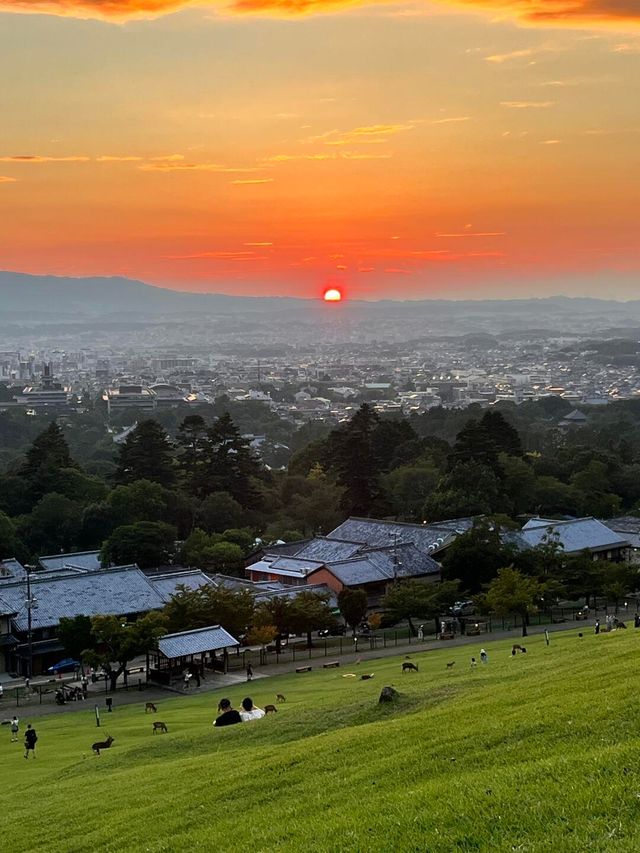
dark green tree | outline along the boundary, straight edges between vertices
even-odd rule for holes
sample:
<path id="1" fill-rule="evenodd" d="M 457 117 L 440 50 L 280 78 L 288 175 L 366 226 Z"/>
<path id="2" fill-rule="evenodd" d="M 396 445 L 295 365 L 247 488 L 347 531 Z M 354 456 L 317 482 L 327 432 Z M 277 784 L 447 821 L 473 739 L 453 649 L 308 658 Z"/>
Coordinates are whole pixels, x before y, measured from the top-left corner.
<path id="1" fill-rule="evenodd" d="M 368 516 L 382 512 L 384 504 L 381 483 L 381 466 L 374 449 L 373 434 L 380 422 L 379 416 L 369 405 L 363 404 L 348 424 L 339 427 L 331 432 L 327 440 L 325 462 L 327 467 L 335 472 L 338 484 L 344 489 L 340 507 L 349 515 Z"/>
<path id="2" fill-rule="evenodd" d="M 111 511 L 115 526 L 135 523 L 141 521 L 163 521 L 167 513 L 166 491 L 160 483 L 143 479 L 134 481 L 126 485 L 116 486 L 110 493 L 107 499 L 107 503 Z"/>
<path id="3" fill-rule="evenodd" d="M 248 589 L 229 589 L 225 587 L 209 584 L 194 590 L 182 587 L 173 595 L 163 611 L 170 632 L 176 632 L 195 629 L 219 624 L 236 638 L 245 634 L 253 619 L 255 603 L 252 591 Z"/>
<path id="4" fill-rule="evenodd" d="M 77 615 L 74 617 L 61 617 L 58 628 L 58 637 L 67 655 L 82 662 L 84 651 L 93 647 L 95 643 L 92 627 L 91 618 L 84 615 Z"/>
<path id="5" fill-rule="evenodd" d="M 513 550 L 502 544 L 499 526 L 490 521 L 482 519 L 477 521 L 469 531 L 461 535 L 446 549 L 442 562 L 442 572 L 444 580 L 459 581 L 463 591 L 472 594 L 480 592 L 484 586 L 496 577 L 498 570 L 511 560 Z"/>
<path id="6" fill-rule="evenodd" d="M 71 457 L 67 442 L 61 429 L 56 422 L 52 421 L 47 428 L 38 435 L 27 452 L 25 460 L 18 471 L 18 476 L 27 483 L 29 494 L 33 503 L 48 492 L 57 491 L 62 492 L 58 482 L 62 472 L 67 469 L 73 469 L 78 467 Z"/>
<path id="7" fill-rule="evenodd" d="M 302 591 L 293 599 L 291 624 L 295 634 L 307 634 L 307 648 L 312 648 L 312 632 L 327 627 L 336 621 L 329 603 L 330 597 L 329 593 Z"/>
<path id="8" fill-rule="evenodd" d="M 480 424 L 494 445 L 498 453 L 504 453 L 509 456 L 523 456 L 522 443 L 518 431 L 505 418 L 498 409 L 488 409 L 484 414 L 480 420 Z"/>
<path id="9" fill-rule="evenodd" d="M 95 668 L 102 667 L 109 677 L 111 690 L 115 690 L 118 677 L 125 671 L 129 662 L 134 658 L 147 653 L 155 648 L 158 640 L 166 631 L 166 619 L 162 613 L 153 611 L 147 614 L 131 624 L 123 623 L 122 617 L 114 616 L 95 616 L 91 618 L 92 643 L 82 654 L 82 659 Z"/>
<path id="10" fill-rule="evenodd" d="M 252 480 L 260 476 L 260 465 L 228 413 L 224 413 L 207 432 L 207 441 L 204 453 L 204 466 L 206 479 L 205 490 L 207 494 L 214 492 L 228 492 L 242 507 L 254 507 L 258 501 L 258 494 Z"/>
<path id="11" fill-rule="evenodd" d="M 104 565 L 125 565 L 136 564 L 142 569 L 157 567 L 171 562 L 175 549 L 176 531 L 175 527 L 162 522 L 141 521 L 134 524 L 121 526 L 115 529 L 111 535 L 103 544 L 101 552 L 101 559 Z"/>
<path id="12" fill-rule="evenodd" d="M 207 496 L 199 505 L 196 512 L 196 525 L 208 533 L 221 533 L 226 529 L 240 526 L 246 518 L 246 514 L 239 502 L 232 497 L 228 492 L 218 491 Z"/>
<path id="13" fill-rule="evenodd" d="M 368 602 L 366 590 L 358 589 L 352 589 L 345 586 L 338 595 L 338 606 L 341 614 L 346 622 L 351 628 L 355 637 L 357 628 L 362 623 L 367 611 Z"/>
<path id="14" fill-rule="evenodd" d="M 490 584 L 484 597 L 484 603 L 490 612 L 499 615 L 519 614 L 522 621 L 522 636 L 526 637 L 530 614 L 536 611 L 545 593 L 545 585 L 530 577 L 525 576 L 511 566 L 499 570 L 497 576 Z"/>
<path id="15" fill-rule="evenodd" d="M 140 480 L 146 480 L 158 483 L 169 488 L 175 480 L 175 470 L 172 449 L 166 432 L 156 420 L 142 420 L 129 435 L 119 449 L 115 478 L 116 484 L 125 485 Z"/>
<path id="16" fill-rule="evenodd" d="M 204 418 L 200 415 L 195 414 L 186 416 L 179 426 L 176 438 L 176 443 L 178 447 L 178 462 L 182 483 L 195 494 L 200 496 L 206 493 L 206 455 L 208 426 Z"/>
<path id="17" fill-rule="evenodd" d="M 28 552 L 24 544 L 18 535 L 16 528 L 13 522 L 5 513 L 0 511 L 0 564 L 3 559 L 13 557 L 20 562 L 25 562 L 28 558 Z"/>
<path id="18" fill-rule="evenodd" d="M 437 584 L 429 584 L 410 579 L 400 581 L 389 586 L 383 600 L 383 607 L 388 617 L 394 624 L 406 619 L 411 633 L 415 633 L 413 618 L 417 618 L 421 620 L 436 619 L 444 613 L 454 602 L 458 594 L 459 586 L 458 581 L 447 581 Z"/>

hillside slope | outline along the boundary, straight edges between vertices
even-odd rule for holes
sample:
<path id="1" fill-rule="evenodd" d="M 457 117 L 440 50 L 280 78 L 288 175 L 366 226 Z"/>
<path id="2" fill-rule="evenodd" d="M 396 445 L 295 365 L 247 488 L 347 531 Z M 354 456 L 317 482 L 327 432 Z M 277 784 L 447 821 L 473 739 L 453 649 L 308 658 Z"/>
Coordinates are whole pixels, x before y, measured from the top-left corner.
<path id="1" fill-rule="evenodd" d="M 640 783 L 637 655 L 640 636 L 632 631 L 578 638 L 577 630 L 554 636 L 548 648 L 542 638 L 530 638 L 527 654 L 511 658 L 506 642 L 488 645 L 489 664 L 470 670 L 471 647 L 412 655 L 421 672 L 400 675 L 400 659 L 369 662 L 353 669 L 376 673 L 371 681 L 345 677 L 346 668 L 254 681 L 250 689 L 256 705 L 274 701 L 276 690 L 288 696 L 277 714 L 250 724 L 215 731 L 211 725 L 219 694 L 164 700 L 156 718 L 168 722 L 169 735 L 153 736 L 143 704 L 119 708 L 96 730 L 92 710 L 37 719 L 39 756 L 27 763 L 5 727 L 0 748 L 4 784 L 0 793 L 4 848 L 13 851 L 241 851 L 496 851 L 604 851 L 640 849 Z M 395 684 L 402 697 L 393 708 L 377 706 L 377 697 L 383 684 Z M 111 733 L 115 747 L 98 758 L 90 755 L 90 743 Z M 246 693 L 243 685 L 228 692 L 236 705 Z M 456 659 L 454 670 L 446 672 L 445 661 Z"/>

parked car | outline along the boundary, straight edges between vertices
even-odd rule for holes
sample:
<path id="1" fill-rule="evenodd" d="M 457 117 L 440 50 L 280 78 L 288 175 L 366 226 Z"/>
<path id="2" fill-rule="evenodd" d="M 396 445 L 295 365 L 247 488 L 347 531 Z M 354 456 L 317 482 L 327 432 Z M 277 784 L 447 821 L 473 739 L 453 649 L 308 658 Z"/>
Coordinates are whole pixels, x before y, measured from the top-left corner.
<path id="1" fill-rule="evenodd" d="M 49 667 L 46 671 L 54 674 L 68 672 L 73 672 L 81 667 L 80 661 L 70 658 L 66 658 Z"/>
<path id="2" fill-rule="evenodd" d="M 340 636 L 344 636 L 346 633 L 346 625 L 336 625 L 335 627 L 322 629 L 317 632 L 318 637 Z"/>
<path id="3" fill-rule="evenodd" d="M 456 601 L 451 609 L 451 613 L 456 616 L 466 616 L 474 614 L 476 608 L 475 603 L 471 600 Z"/>

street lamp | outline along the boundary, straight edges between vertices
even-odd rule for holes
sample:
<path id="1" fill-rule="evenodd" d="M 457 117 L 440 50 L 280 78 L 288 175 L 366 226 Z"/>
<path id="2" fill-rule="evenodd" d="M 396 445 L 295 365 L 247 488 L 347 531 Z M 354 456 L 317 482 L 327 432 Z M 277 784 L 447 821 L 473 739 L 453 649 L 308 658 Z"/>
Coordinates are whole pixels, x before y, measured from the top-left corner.
<path id="1" fill-rule="evenodd" d="M 31 571 L 34 567 L 30 565 L 25 565 L 27 590 L 27 597 L 25 604 L 27 609 L 28 625 L 27 631 L 28 651 L 27 678 L 31 679 L 32 675 L 33 663 L 32 632 L 32 610 L 37 608 L 37 600 L 32 596 L 31 583 L 30 579 Z"/>

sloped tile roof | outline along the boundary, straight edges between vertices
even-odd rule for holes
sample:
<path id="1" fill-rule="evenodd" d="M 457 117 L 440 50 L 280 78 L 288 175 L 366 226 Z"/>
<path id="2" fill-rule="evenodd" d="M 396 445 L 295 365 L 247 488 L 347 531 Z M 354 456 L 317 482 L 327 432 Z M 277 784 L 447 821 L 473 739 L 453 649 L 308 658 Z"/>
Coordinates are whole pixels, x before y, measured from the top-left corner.
<path id="1" fill-rule="evenodd" d="M 203 586 L 211 584 L 210 580 L 204 573 L 199 570 L 188 570 L 185 571 L 166 573 L 155 575 L 146 575 L 149 581 L 164 601 L 168 601 L 177 591 L 177 586 L 184 586 L 190 590 L 195 590 Z"/>
<path id="2" fill-rule="evenodd" d="M 525 542 L 530 547 L 535 547 L 541 543 L 547 534 L 557 534 L 565 553 L 578 552 L 584 550 L 599 551 L 628 546 L 630 541 L 594 518 L 588 517 L 564 521 L 533 519 L 527 523 L 519 533 L 519 538 Z"/>
<path id="3" fill-rule="evenodd" d="M 295 554 L 296 558 L 304 558 L 327 562 L 335 560 L 347 559 L 357 554 L 362 547 L 363 542 L 348 542 L 334 538 L 329 538 L 319 537 L 310 541 L 300 550 Z"/>
<path id="4" fill-rule="evenodd" d="M 26 579 L 26 569 L 14 558 L 0 560 L 0 584 L 15 582 Z"/>
<path id="5" fill-rule="evenodd" d="M 147 612 L 162 608 L 165 602 L 138 566 L 127 566 L 84 574 L 63 574 L 42 578 L 32 575 L 31 583 L 32 593 L 38 605 L 32 609 L 32 624 L 34 629 L 58 626 L 61 617 L 105 615 L 122 615 Z M 14 622 L 18 631 L 27 631 L 27 612 L 25 604 L 26 592 L 25 583 L 2 584 L 2 596 L 5 602 L 17 612 Z"/>
<path id="6" fill-rule="evenodd" d="M 219 625 L 162 636 L 158 641 L 158 649 L 168 658 L 174 659 L 181 657 L 229 647 L 238 646 L 239 642 L 222 627 Z"/>
<path id="7" fill-rule="evenodd" d="M 102 568 L 99 551 L 87 551 L 64 554 L 60 554 L 40 557 L 38 561 L 44 570 L 49 572 L 69 568 L 78 569 L 89 572 L 100 571 Z"/>
<path id="8" fill-rule="evenodd" d="M 384 521 L 352 517 L 348 519 L 328 534 L 328 538 L 362 543 L 371 546 L 386 546 L 393 543 L 394 539 L 397 543 L 411 542 L 420 550 L 426 553 L 435 553 L 473 525 L 473 519 L 452 520 L 423 525 Z"/>

